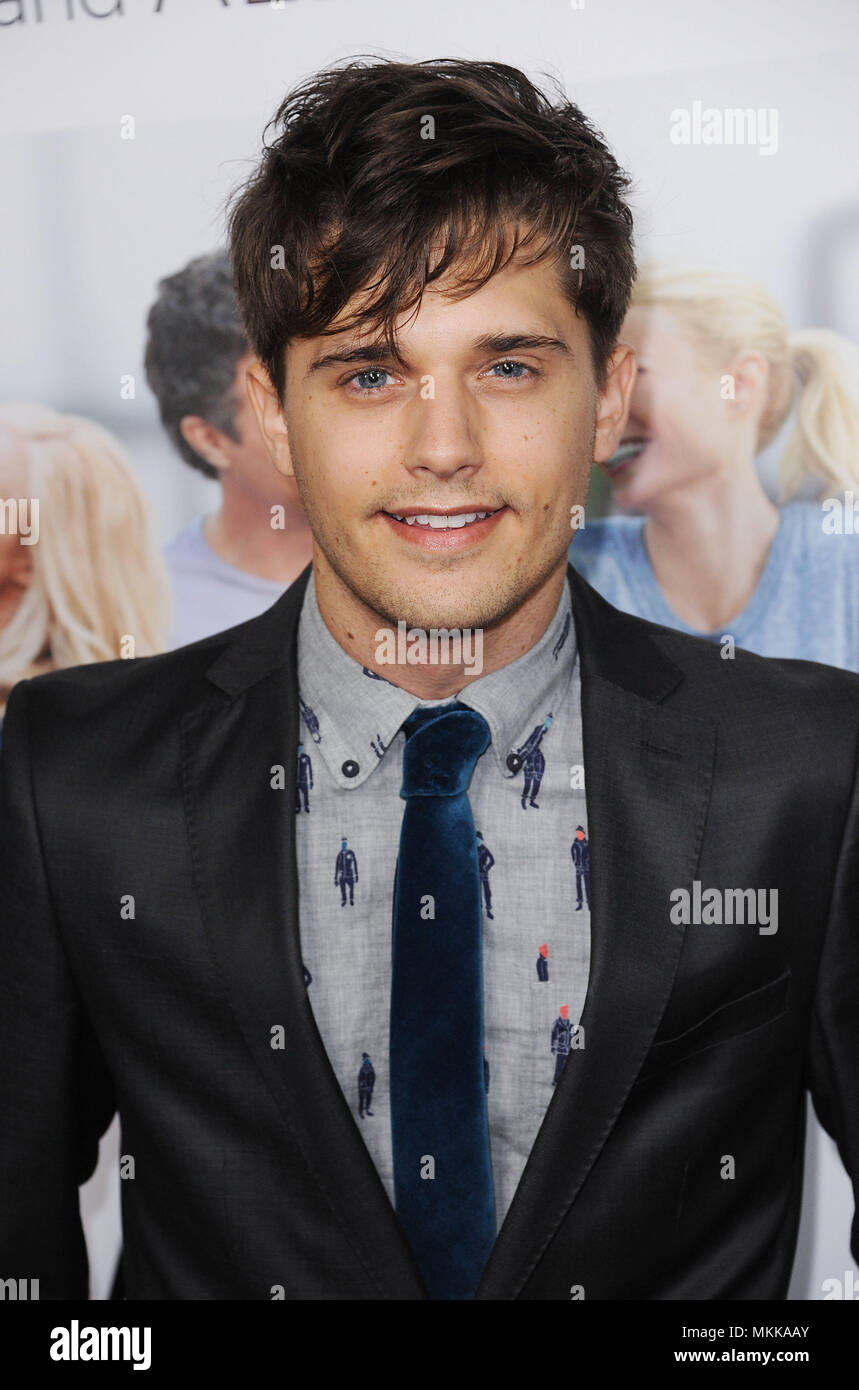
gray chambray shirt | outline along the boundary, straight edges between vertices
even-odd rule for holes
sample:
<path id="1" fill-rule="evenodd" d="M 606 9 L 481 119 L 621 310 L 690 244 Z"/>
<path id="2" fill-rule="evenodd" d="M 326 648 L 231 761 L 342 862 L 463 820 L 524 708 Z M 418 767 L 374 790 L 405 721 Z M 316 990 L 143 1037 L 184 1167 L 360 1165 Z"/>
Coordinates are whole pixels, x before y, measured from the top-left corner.
<path id="1" fill-rule="evenodd" d="M 497 1231 L 503 1221 L 570 1049 L 585 1044 L 577 1028 L 586 995 L 590 960 L 589 863 L 580 703 L 580 671 L 569 587 L 566 581 L 554 616 L 537 645 L 505 668 L 471 679 L 456 697 L 425 702 L 369 672 L 349 656 L 330 633 L 319 612 L 311 572 L 298 627 L 298 665 L 302 723 L 298 759 L 296 847 L 299 877 L 299 927 L 309 1000 L 328 1057 L 393 1206 L 395 1206 L 388 1078 L 393 894 L 402 815 L 402 724 L 415 708 L 459 699 L 486 717 L 492 742 L 476 763 L 469 790 L 481 874 L 485 1076 Z"/>

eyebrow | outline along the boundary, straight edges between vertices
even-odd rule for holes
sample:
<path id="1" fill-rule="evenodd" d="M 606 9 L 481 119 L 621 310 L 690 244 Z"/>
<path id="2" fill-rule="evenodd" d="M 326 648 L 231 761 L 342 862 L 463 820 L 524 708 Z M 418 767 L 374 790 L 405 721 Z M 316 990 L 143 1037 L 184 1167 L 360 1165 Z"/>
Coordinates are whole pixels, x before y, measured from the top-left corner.
<path id="1" fill-rule="evenodd" d="M 509 334 L 485 335 L 473 340 L 472 351 L 501 354 L 530 349 L 547 349 L 575 360 L 573 351 L 563 339 L 542 335 L 513 333 Z M 333 365 L 345 365 L 363 362 L 380 362 L 392 360 L 406 366 L 408 361 L 399 353 L 391 353 L 386 342 L 377 340 L 355 348 L 331 351 L 314 358 L 308 366 L 305 377 Z"/>

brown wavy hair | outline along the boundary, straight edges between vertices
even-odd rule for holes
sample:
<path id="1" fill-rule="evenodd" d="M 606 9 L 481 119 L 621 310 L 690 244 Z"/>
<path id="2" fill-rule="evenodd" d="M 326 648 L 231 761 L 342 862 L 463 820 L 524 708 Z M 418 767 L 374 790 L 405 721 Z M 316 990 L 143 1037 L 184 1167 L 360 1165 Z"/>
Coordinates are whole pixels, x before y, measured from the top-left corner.
<path id="1" fill-rule="evenodd" d="M 561 290 L 588 324 L 593 369 L 600 387 L 627 309 L 635 271 L 631 212 L 624 199 L 632 180 L 618 165 L 600 134 L 559 88 L 554 102 L 516 68 L 496 62 L 447 58 L 413 63 L 360 57 L 320 71 L 288 94 L 265 130 L 261 160 L 247 182 L 231 196 L 227 209 L 236 296 L 251 345 L 266 369 L 283 406 L 287 341 L 372 326 L 397 358 L 394 325 L 399 314 L 419 305 L 423 289 L 455 265 L 456 298 L 475 291 L 516 254 L 529 265 L 549 256 L 557 264 Z M 360 291 L 359 308 L 335 329 L 328 327 Z"/>

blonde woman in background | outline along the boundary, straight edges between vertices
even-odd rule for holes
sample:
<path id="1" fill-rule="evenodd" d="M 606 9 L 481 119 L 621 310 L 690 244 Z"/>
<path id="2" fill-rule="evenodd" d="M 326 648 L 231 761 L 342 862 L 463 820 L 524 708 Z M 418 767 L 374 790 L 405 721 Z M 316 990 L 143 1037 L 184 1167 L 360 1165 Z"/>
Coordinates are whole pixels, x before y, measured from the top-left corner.
<path id="1" fill-rule="evenodd" d="M 120 443 L 107 430 L 82 417 L 61 414 L 37 404 L 0 404 L 0 718 L 14 683 L 50 670 L 118 658 L 127 654 L 127 637 L 134 638 L 133 655 L 144 656 L 164 650 L 170 614 L 167 575 L 154 532 L 149 506 Z M 25 544 L 24 530 L 31 528 L 36 544 Z M 37 519 L 30 499 L 38 499 Z"/>
<path id="2" fill-rule="evenodd" d="M 852 518 L 852 501 L 859 503 L 859 351 L 841 335 L 817 328 L 791 333 L 778 303 L 758 284 L 727 272 L 650 267 L 640 271 L 621 337 L 636 349 L 639 369 L 623 443 L 605 466 L 619 510 L 639 512 L 588 522 L 574 537 L 569 560 L 612 605 L 656 622 L 720 642 L 728 634 L 736 644 L 766 656 L 804 658 L 859 671 L 859 504 Z M 791 429 L 779 461 L 779 505 L 765 493 L 754 460 L 790 419 Z M 815 500 L 797 500 L 801 488 L 815 491 Z"/>

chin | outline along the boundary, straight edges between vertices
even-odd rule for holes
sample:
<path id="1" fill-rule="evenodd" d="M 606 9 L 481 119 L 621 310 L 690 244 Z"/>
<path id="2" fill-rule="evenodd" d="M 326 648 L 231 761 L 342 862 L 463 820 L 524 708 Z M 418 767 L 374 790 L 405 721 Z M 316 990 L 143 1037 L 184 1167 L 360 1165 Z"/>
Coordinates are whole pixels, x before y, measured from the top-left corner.
<path id="1" fill-rule="evenodd" d="M 487 577 L 479 584 L 463 582 L 463 577 L 453 586 L 440 587 L 438 591 L 424 589 L 409 594 L 405 605 L 408 620 L 413 627 L 481 630 L 490 631 L 517 612 L 534 594 L 557 566 L 548 562 L 524 574 L 517 569 L 506 568 Z M 566 547 L 560 561 L 566 564 Z"/>
<path id="2" fill-rule="evenodd" d="M 519 603 L 518 596 L 507 592 L 500 578 L 496 585 L 483 583 L 478 585 L 450 581 L 434 586 L 427 576 L 419 586 L 404 585 L 401 576 L 392 576 L 391 582 L 380 591 L 364 592 L 361 596 L 374 611 L 382 615 L 391 626 L 402 620 L 411 628 L 426 630 L 433 628 L 465 629 L 474 630 L 491 626 Z"/>
<path id="3" fill-rule="evenodd" d="M 497 615 L 492 612 L 484 597 L 475 596 L 473 600 L 466 596 L 440 597 L 436 600 L 425 594 L 418 597 L 409 594 L 396 618 L 388 618 L 392 624 L 400 620 L 405 621 L 408 627 L 425 630 L 446 628 L 456 630 L 485 628 L 497 620 Z"/>

